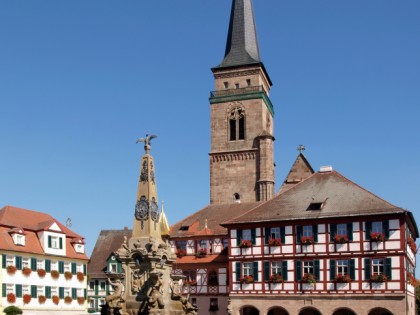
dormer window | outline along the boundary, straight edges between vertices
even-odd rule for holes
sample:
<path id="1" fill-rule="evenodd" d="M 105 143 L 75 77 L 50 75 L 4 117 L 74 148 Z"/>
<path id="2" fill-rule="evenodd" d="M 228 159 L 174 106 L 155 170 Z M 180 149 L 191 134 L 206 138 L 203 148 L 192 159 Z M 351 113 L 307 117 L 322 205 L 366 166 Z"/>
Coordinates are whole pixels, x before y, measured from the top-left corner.
<path id="1" fill-rule="evenodd" d="M 48 247 L 54 249 L 62 249 L 63 247 L 63 241 L 62 237 L 53 236 L 49 235 L 51 236 L 48 236 Z"/>
<path id="2" fill-rule="evenodd" d="M 26 234 L 24 230 L 20 228 L 14 228 L 9 231 L 15 245 L 20 246 L 25 246 L 25 240 L 26 242 L 25 234 Z"/>
<path id="3" fill-rule="evenodd" d="M 15 236 L 15 245 L 24 246 L 25 246 L 25 236 L 23 235 L 17 234 L 13 235 Z"/>
<path id="4" fill-rule="evenodd" d="M 314 202 L 310 204 L 307 209 L 308 211 L 313 210 L 322 210 L 323 206 L 323 203 L 321 202 Z"/>

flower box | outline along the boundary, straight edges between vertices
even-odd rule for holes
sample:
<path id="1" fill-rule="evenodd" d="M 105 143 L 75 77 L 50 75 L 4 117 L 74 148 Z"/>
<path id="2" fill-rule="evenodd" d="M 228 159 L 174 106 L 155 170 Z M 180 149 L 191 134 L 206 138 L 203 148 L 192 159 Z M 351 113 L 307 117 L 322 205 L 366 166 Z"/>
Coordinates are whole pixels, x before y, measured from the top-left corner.
<path id="1" fill-rule="evenodd" d="M 26 276 L 29 276 L 31 274 L 32 270 L 31 268 L 25 267 L 22 269 L 22 273 Z"/>
<path id="2" fill-rule="evenodd" d="M 185 256 L 186 256 L 186 250 L 182 249 L 178 249 L 176 252 L 176 256 L 179 258 L 181 258 Z"/>
<path id="3" fill-rule="evenodd" d="M 277 238 L 270 238 L 268 241 L 269 246 L 280 246 L 281 244 L 281 239 Z"/>
<path id="4" fill-rule="evenodd" d="M 414 254 L 415 252 L 416 254 L 417 248 L 416 244 L 413 238 L 411 237 L 409 237 L 407 242 L 408 244 L 408 245 Z"/>
<path id="5" fill-rule="evenodd" d="M 37 269 L 37 272 L 38 276 L 42 278 L 45 277 L 46 273 L 47 272 L 43 269 Z"/>
<path id="6" fill-rule="evenodd" d="M 314 243 L 314 240 L 312 236 L 302 236 L 300 242 L 303 245 L 310 245 Z"/>
<path id="7" fill-rule="evenodd" d="M 71 304 L 73 300 L 72 297 L 68 296 L 64 297 L 64 302 L 67 304 Z"/>
<path id="8" fill-rule="evenodd" d="M 387 281 L 388 280 L 386 275 L 382 274 L 375 274 L 371 276 L 370 281 L 376 283 L 382 283 Z"/>
<path id="9" fill-rule="evenodd" d="M 270 276 L 270 282 L 273 283 L 282 283 L 284 282 L 281 274 L 274 274 Z"/>
<path id="10" fill-rule="evenodd" d="M 349 275 L 345 274 L 338 274 L 335 278 L 335 282 L 338 283 L 350 283 L 351 281 L 351 279 Z"/>
<path id="11" fill-rule="evenodd" d="M 23 300 L 24 304 L 29 304 L 32 298 L 33 297 L 29 294 L 24 294 L 23 296 Z"/>
<path id="12" fill-rule="evenodd" d="M 252 244 L 250 240 L 242 240 L 240 244 L 240 247 L 243 248 L 248 248 L 252 247 Z"/>
<path id="13" fill-rule="evenodd" d="M 16 297 L 14 293 L 8 293 L 7 296 L 7 302 L 12 304 L 16 302 Z"/>
<path id="14" fill-rule="evenodd" d="M 71 272 L 67 271 L 65 273 L 64 271 L 64 276 L 66 280 L 71 280 L 73 276 L 73 274 Z"/>
<path id="15" fill-rule="evenodd" d="M 371 232 L 370 235 L 370 240 L 374 242 L 380 242 L 385 240 L 385 235 L 383 233 L 375 232 Z"/>
<path id="16" fill-rule="evenodd" d="M 304 274 L 301 281 L 303 283 L 311 284 L 315 284 L 316 283 L 316 279 L 314 275 L 309 273 L 305 274 Z"/>
<path id="17" fill-rule="evenodd" d="M 242 284 L 246 284 L 253 283 L 254 281 L 254 280 L 253 276 L 249 275 L 247 276 L 241 277 L 240 279 L 240 283 Z"/>
<path id="18" fill-rule="evenodd" d="M 407 282 L 411 285 L 415 287 L 419 284 L 418 283 L 414 276 L 409 272 L 407 272 Z"/>
<path id="19" fill-rule="evenodd" d="M 58 305 L 60 300 L 60 298 L 58 296 L 54 295 L 53 297 L 52 295 L 52 300 L 55 305 Z"/>
<path id="20" fill-rule="evenodd" d="M 58 279 L 60 275 L 60 273 L 56 270 L 51 270 L 51 277 L 54 279 Z"/>
<path id="21" fill-rule="evenodd" d="M 15 266 L 11 265 L 10 265 L 6 267 L 7 273 L 11 275 L 15 274 L 15 273 L 17 269 Z"/>
<path id="22" fill-rule="evenodd" d="M 39 295 L 38 298 L 38 300 L 39 304 L 43 304 L 45 303 L 47 298 L 45 298 L 47 297 L 43 295 Z"/>
<path id="23" fill-rule="evenodd" d="M 334 242 L 337 244 L 341 244 L 350 242 L 349 241 L 349 240 L 347 236 L 348 235 L 335 235 L 334 238 Z"/>
<path id="24" fill-rule="evenodd" d="M 83 305 L 85 301 L 84 297 L 77 297 L 77 300 L 78 304 L 82 305 L 82 303 Z"/>
<path id="25" fill-rule="evenodd" d="M 196 258 L 203 258 L 207 256 L 207 251 L 204 249 L 199 249 L 196 254 L 195 253 Z"/>
<path id="26" fill-rule="evenodd" d="M 81 282 L 84 281 L 84 277 L 85 279 L 83 272 L 77 272 L 76 277 L 77 275 L 77 279 Z"/>

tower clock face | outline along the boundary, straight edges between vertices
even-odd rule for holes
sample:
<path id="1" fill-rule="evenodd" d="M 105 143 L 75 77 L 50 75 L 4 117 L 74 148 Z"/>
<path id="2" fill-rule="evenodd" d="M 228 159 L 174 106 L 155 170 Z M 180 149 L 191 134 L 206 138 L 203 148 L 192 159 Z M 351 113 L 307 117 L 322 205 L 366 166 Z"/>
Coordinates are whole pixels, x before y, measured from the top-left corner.
<path id="1" fill-rule="evenodd" d="M 137 220 L 146 220 L 148 217 L 148 212 L 149 208 L 148 203 L 145 197 L 143 195 L 140 200 L 137 202 L 135 210 L 135 216 Z"/>

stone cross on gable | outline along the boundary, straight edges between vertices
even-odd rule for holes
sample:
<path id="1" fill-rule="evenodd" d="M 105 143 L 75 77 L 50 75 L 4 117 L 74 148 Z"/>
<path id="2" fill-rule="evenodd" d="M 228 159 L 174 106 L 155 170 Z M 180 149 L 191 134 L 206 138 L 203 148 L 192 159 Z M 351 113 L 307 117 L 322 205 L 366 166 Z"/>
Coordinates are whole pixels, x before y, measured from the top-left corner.
<path id="1" fill-rule="evenodd" d="M 297 149 L 301 155 L 303 152 L 304 150 L 305 152 L 305 146 L 301 144 L 300 144 Z"/>

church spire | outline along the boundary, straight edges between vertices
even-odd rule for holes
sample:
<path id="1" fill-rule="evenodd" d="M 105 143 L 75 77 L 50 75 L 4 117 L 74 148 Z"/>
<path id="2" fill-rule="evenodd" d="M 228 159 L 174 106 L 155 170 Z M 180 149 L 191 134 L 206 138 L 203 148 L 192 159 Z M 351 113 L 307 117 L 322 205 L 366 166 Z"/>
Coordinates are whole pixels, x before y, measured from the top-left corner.
<path id="1" fill-rule="evenodd" d="M 232 4 L 229 28 L 224 59 L 218 68 L 230 67 L 233 66 L 255 64 L 261 63 L 256 32 L 254 17 L 252 0 L 232 0 Z"/>

